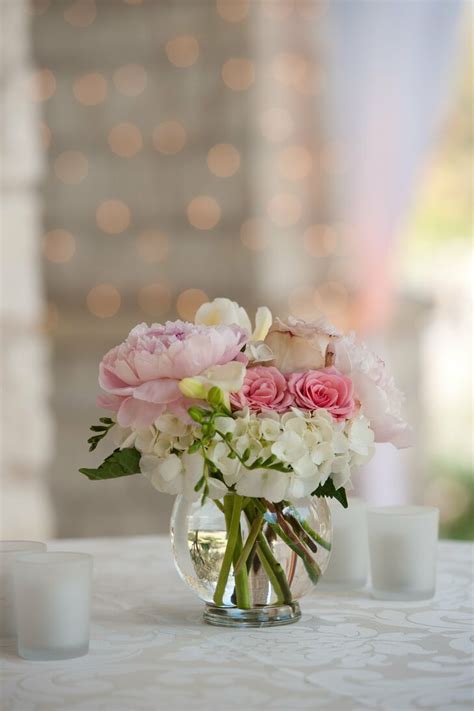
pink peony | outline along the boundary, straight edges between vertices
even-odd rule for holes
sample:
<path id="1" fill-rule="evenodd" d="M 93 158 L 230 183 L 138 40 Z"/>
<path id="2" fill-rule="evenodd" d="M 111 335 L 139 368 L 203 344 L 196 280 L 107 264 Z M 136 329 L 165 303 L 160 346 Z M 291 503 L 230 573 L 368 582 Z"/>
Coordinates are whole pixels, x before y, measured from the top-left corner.
<path id="1" fill-rule="evenodd" d="M 339 370 L 350 377 L 353 383 L 355 392 L 364 414 L 370 421 L 373 430 L 375 434 L 375 442 L 390 442 L 399 449 L 411 446 L 413 442 L 413 434 L 412 429 L 402 417 L 403 393 L 396 388 L 393 376 L 383 360 L 374 353 L 363 343 L 356 340 L 354 334 L 350 334 L 341 339 L 336 348 L 336 359 L 335 364 Z"/>
<path id="2" fill-rule="evenodd" d="M 349 418 L 354 414 L 356 406 L 353 394 L 353 387 L 351 379 L 341 374 L 334 367 L 323 370 L 311 370 L 301 373 L 293 373 L 287 377 L 289 390 L 293 396 L 295 405 L 301 409 L 308 410 L 325 409 L 337 420 L 344 420 Z"/>
<path id="3" fill-rule="evenodd" d="M 288 390 L 286 380 L 280 371 L 274 367 L 257 366 L 247 370 L 245 377 L 243 386 L 240 392 L 230 396 L 231 403 L 235 409 L 240 410 L 247 406 L 251 410 L 255 412 L 261 412 L 267 410 L 272 410 L 278 412 L 282 412 L 289 409 L 292 404 L 293 399 Z"/>
<path id="4" fill-rule="evenodd" d="M 135 327 L 122 344 L 112 349 L 104 356 L 99 369 L 99 384 L 106 394 L 98 397 L 98 405 L 117 412 L 117 422 L 125 427 L 146 428 L 166 410 L 183 418 L 187 418 L 187 407 L 193 403 L 184 397 L 177 386 L 182 378 L 200 375 L 213 366 L 222 365 L 239 358 L 240 351 L 248 339 L 248 334 L 238 326 L 198 326 L 180 321 L 154 324 L 150 328 L 145 322 Z"/>

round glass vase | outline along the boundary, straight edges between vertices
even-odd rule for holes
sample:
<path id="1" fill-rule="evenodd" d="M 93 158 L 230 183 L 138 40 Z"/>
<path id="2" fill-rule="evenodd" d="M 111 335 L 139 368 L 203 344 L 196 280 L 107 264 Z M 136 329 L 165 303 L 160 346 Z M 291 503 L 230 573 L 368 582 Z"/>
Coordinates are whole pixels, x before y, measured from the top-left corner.
<path id="1" fill-rule="evenodd" d="M 233 500 L 242 498 L 231 494 L 219 501 L 191 502 L 182 496 L 176 498 L 171 519 L 171 539 L 176 568 L 183 581 L 205 602 L 204 621 L 210 624 L 224 626 L 259 627 L 289 624 L 297 621 L 301 616 L 298 600 L 313 589 L 326 568 L 329 560 L 332 533 L 330 509 L 325 499 L 316 497 L 308 498 L 304 505 L 292 506 L 277 505 L 278 515 L 269 511 L 260 514 L 260 527 L 248 512 L 258 512 L 253 503 L 260 500 L 245 499 L 249 504 L 237 515 L 238 539 L 230 560 L 225 560 L 232 528 L 230 523 Z M 292 536 L 286 541 L 278 520 Z M 295 551 L 295 541 L 300 552 L 305 551 L 306 561 Z M 301 524 L 313 534 L 311 539 L 304 531 Z M 253 534 L 259 527 L 259 531 L 252 546 Z M 242 565 L 242 550 L 245 561 Z"/>

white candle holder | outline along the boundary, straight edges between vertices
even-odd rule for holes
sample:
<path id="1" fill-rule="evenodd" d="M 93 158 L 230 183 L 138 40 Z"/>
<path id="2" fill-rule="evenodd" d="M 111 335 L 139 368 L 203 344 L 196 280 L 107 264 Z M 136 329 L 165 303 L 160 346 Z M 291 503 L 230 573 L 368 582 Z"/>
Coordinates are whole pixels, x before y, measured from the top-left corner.
<path id="1" fill-rule="evenodd" d="M 348 498 L 348 508 L 344 509 L 337 501 L 330 500 L 331 516 L 333 532 L 331 553 L 328 566 L 322 577 L 321 587 L 332 591 L 357 590 L 365 587 L 367 583 L 369 566 L 367 519 L 367 505 L 363 500 L 356 498 Z"/>
<path id="2" fill-rule="evenodd" d="M 14 607 L 13 577 L 14 569 L 14 562 L 18 554 L 30 552 L 46 551 L 46 546 L 44 543 L 35 541 L 12 540 L 8 541 L 0 541 L 0 638 L 14 638 L 16 634 Z"/>
<path id="3" fill-rule="evenodd" d="M 437 508 L 420 506 L 391 506 L 392 507 L 369 508 L 368 513 L 369 545 L 373 597 L 385 600 L 425 600 L 434 596 L 436 584 L 436 559 L 439 512 Z"/>
<path id="4" fill-rule="evenodd" d="M 18 652 L 21 657 L 31 660 L 52 660 L 73 658 L 87 654 L 89 647 L 90 608 L 91 596 L 92 568 L 92 556 L 81 553 L 55 552 L 25 554 L 18 556 L 15 562 L 15 603 L 17 626 Z"/>

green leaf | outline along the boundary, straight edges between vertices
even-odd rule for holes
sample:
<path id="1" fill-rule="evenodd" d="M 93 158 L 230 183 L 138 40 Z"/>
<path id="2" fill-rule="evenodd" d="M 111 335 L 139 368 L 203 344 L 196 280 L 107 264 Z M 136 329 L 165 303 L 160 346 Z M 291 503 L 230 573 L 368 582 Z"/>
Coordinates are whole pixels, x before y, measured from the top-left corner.
<path id="1" fill-rule="evenodd" d="M 344 508 L 348 508 L 347 496 L 344 487 L 340 487 L 339 489 L 336 489 L 332 479 L 329 477 L 324 484 L 320 484 L 318 487 L 313 493 L 314 496 L 330 498 L 336 499 Z"/>
<path id="2" fill-rule="evenodd" d="M 95 469 L 91 468 L 82 468 L 78 470 L 91 480 L 98 480 L 116 478 L 136 474 L 139 472 L 139 465 L 141 454 L 136 448 L 127 448 L 122 450 L 117 449 L 103 461 L 99 467 Z"/>

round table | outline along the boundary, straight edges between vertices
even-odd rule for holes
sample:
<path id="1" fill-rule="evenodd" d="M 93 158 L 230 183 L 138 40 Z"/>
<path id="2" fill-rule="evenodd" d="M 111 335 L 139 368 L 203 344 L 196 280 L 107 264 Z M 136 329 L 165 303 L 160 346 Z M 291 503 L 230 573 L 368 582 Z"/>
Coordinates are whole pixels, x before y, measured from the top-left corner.
<path id="1" fill-rule="evenodd" d="M 29 662 L 18 658 L 14 643 L 1 643 L 1 711 L 112 711 L 259 710 L 333 709 L 339 711 L 362 709 L 407 711 L 411 709 L 439 709 L 453 711 L 474 708 L 472 582 L 474 546 L 470 543 L 444 542 L 439 543 L 437 594 L 433 600 L 421 602 L 383 602 L 371 599 L 370 592 L 332 593 L 319 589 L 302 601 L 303 620 L 294 625 L 272 629 L 241 630 L 210 627 L 201 622 L 203 604 L 185 587 L 175 571 L 167 537 L 133 537 L 129 538 L 61 540 L 50 543 L 49 550 L 69 550 L 89 552 L 94 556 L 94 590 L 90 653 L 83 658 L 54 662 Z"/>

